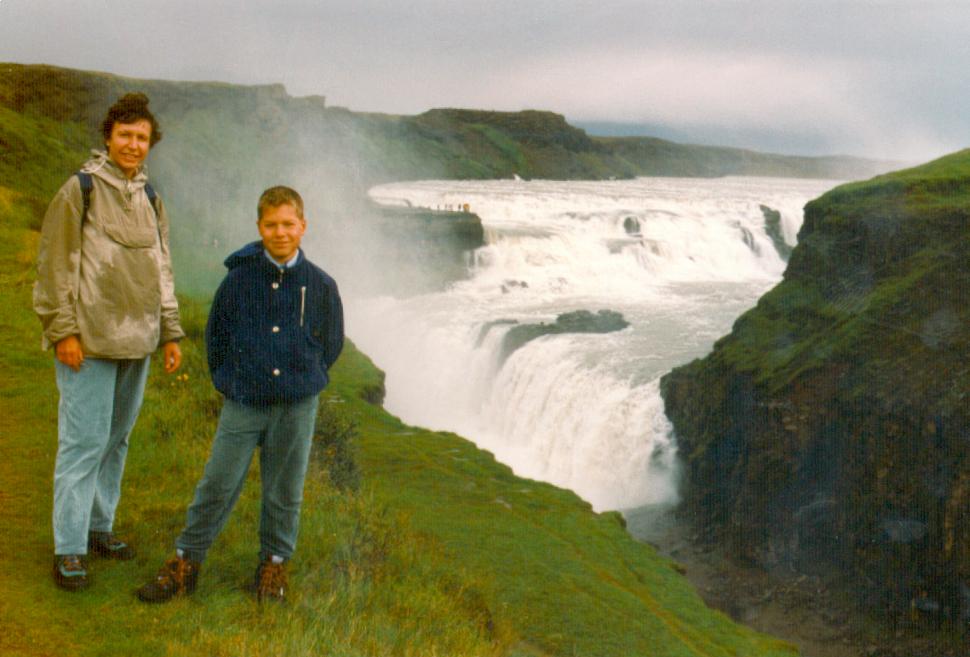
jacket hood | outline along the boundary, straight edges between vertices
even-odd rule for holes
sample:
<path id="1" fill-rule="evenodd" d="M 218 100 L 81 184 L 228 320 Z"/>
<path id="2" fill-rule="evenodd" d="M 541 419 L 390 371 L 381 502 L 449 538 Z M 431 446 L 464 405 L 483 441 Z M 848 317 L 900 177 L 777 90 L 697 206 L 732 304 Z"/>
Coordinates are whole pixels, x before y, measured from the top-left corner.
<path id="1" fill-rule="evenodd" d="M 112 186 L 129 194 L 139 188 L 143 187 L 147 181 L 147 170 L 143 164 L 137 174 L 129 180 L 118 165 L 109 157 L 106 151 L 92 149 L 90 158 L 81 168 L 82 172 L 97 176 Z"/>
<path id="2" fill-rule="evenodd" d="M 224 264 L 227 269 L 231 270 L 244 264 L 252 262 L 254 258 L 270 264 L 268 259 L 262 242 L 258 240 L 247 244 L 231 254 L 225 259 Z M 305 259 L 301 248 L 299 264 Z"/>
<path id="3" fill-rule="evenodd" d="M 257 257 L 264 258 L 262 241 L 254 241 L 244 246 L 231 254 L 224 260 L 224 264 L 227 269 L 231 270 L 244 264 Z"/>

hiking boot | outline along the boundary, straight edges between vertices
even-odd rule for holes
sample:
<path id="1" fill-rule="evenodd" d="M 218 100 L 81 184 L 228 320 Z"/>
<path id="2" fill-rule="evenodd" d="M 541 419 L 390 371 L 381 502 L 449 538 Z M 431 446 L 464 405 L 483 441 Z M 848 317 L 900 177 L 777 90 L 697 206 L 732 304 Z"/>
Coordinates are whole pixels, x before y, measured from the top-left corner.
<path id="1" fill-rule="evenodd" d="M 55 584 L 60 588 L 69 591 L 77 591 L 86 588 L 89 583 L 84 556 L 73 554 L 69 555 L 54 555 L 53 574 Z"/>
<path id="2" fill-rule="evenodd" d="M 182 557 L 176 556 L 164 563 L 153 580 L 137 590 L 136 594 L 141 601 L 150 603 L 165 602 L 178 595 L 188 595 L 194 592 L 201 564 Z"/>
<path id="3" fill-rule="evenodd" d="M 110 532 L 92 532 L 89 533 L 88 544 L 89 553 L 110 559 L 121 560 L 129 560 L 135 557 L 135 552 L 132 546 L 119 539 Z"/>
<path id="4" fill-rule="evenodd" d="M 257 568 L 255 575 L 255 587 L 257 602 L 270 601 L 280 603 L 285 602 L 285 597 L 287 582 L 286 567 L 285 563 L 274 563 L 271 557 L 262 561 Z"/>

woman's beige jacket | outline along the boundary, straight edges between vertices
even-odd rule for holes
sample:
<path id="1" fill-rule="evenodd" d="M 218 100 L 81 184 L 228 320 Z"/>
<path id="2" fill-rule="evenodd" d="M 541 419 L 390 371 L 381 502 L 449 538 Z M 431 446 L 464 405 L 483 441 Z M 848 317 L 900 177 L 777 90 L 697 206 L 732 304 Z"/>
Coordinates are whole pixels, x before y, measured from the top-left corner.
<path id="1" fill-rule="evenodd" d="M 48 348 L 69 335 L 79 336 L 85 356 L 114 359 L 142 358 L 156 350 L 160 344 L 183 337 L 175 294 L 168 239 L 169 229 L 168 217 L 159 199 L 157 216 L 144 188 L 147 178 L 143 169 L 130 181 L 104 152 L 96 152 L 81 170 L 92 175 L 93 185 L 87 217 L 82 219 L 82 195 L 78 178 L 74 175 L 63 185 L 49 205 L 43 222 L 33 299 L 34 308 L 43 326 L 43 348 Z"/>

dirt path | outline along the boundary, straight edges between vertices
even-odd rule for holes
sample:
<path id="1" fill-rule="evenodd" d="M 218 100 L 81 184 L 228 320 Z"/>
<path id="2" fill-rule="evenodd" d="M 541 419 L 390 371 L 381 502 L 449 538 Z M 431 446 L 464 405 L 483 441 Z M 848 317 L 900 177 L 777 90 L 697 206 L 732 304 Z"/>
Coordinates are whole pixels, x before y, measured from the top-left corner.
<path id="1" fill-rule="evenodd" d="M 970 645 L 961 646 L 908 632 L 891 630 L 875 617 L 864 612 L 842 588 L 839 581 L 825 581 L 818 577 L 789 572 L 769 572 L 735 563 L 721 549 L 701 544 L 696 533 L 666 510 L 642 509 L 626 513 L 629 531 L 632 535 L 657 547 L 660 552 L 684 566 L 685 574 L 708 605 L 724 612 L 736 621 L 768 634 L 782 638 L 798 646 L 804 657 L 970 657 Z"/>

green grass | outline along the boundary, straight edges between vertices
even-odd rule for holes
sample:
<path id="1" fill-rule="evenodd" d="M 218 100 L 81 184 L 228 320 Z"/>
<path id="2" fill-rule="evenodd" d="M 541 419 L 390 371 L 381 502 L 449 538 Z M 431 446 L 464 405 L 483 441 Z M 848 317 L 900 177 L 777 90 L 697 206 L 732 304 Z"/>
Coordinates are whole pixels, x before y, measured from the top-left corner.
<path id="1" fill-rule="evenodd" d="M 90 143 L 84 128 L 78 123 L 56 121 L 46 118 L 18 113 L 0 105 L 0 186 L 12 186 L 15 181 L 19 191 L 47 199 L 79 165 L 79 154 L 82 160 Z"/>
<path id="2" fill-rule="evenodd" d="M 947 298 L 947 288 L 965 293 L 959 282 L 966 278 L 964 259 L 968 242 L 966 223 L 970 213 L 970 150 L 958 152 L 922 166 L 838 187 L 806 206 L 806 224 L 784 281 L 764 295 L 755 307 L 737 320 L 732 333 L 719 341 L 711 357 L 753 377 L 754 382 L 769 393 L 778 393 L 811 371 L 831 367 L 834 362 L 855 362 L 864 373 L 854 393 L 866 394 L 883 385 L 887 394 L 898 386 L 898 368 L 922 348 L 921 343 L 933 331 L 927 320 L 952 307 L 953 323 L 966 326 L 966 305 Z M 924 379 L 930 380 L 951 355 L 939 350 L 923 355 Z"/>
<path id="3" fill-rule="evenodd" d="M 158 606 L 142 605 L 132 594 L 169 555 L 205 461 L 220 403 L 206 376 L 201 335 L 206 305 L 183 299 L 185 365 L 176 378 L 153 369 L 143 411 L 133 435 L 116 529 L 139 547 L 137 559 L 124 563 L 93 561 L 91 590 L 76 595 L 57 590 L 51 579 L 51 480 L 56 443 L 56 393 L 50 355 L 39 350 L 39 327 L 29 307 L 37 220 L 21 193 L 0 188 L 0 339 L 4 375 L 0 382 L 0 421 L 5 457 L 0 463 L 0 521 L 4 532 L 3 576 L 0 580 L 0 655 L 52 655 L 452 655 L 783 656 L 796 652 L 784 642 L 759 635 L 706 608 L 673 564 L 628 536 L 615 514 L 596 514 L 572 493 L 517 476 L 460 436 L 411 428 L 364 399 L 382 384 L 382 374 L 351 344 L 334 369 L 334 382 L 322 401 L 328 412 L 355 427 L 362 482 L 358 492 L 336 489 L 327 474 L 326 450 L 318 450 L 307 479 L 299 549 L 291 568 L 292 598 L 286 607 L 261 608 L 240 588 L 253 575 L 257 552 L 258 486 L 256 466 L 230 522 L 213 547 L 194 596 Z"/>

